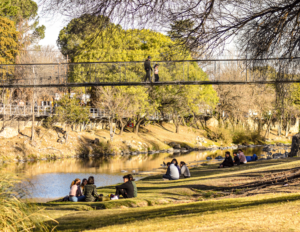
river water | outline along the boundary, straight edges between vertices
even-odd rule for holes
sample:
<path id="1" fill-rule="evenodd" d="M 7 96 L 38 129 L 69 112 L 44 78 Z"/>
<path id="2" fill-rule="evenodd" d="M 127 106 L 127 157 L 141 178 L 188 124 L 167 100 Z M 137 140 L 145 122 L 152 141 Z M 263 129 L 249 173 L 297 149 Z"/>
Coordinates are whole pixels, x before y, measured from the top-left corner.
<path id="1" fill-rule="evenodd" d="M 214 159 L 214 157 L 220 156 L 224 157 L 225 151 L 218 150 L 216 151 L 199 151 L 186 154 L 177 154 L 159 153 L 150 155 L 126 156 L 117 156 L 107 159 L 64 159 L 45 161 L 28 162 L 24 163 L 10 164 L 5 165 L 3 170 L 17 173 L 25 177 L 24 183 L 21 185 L 25 186 L 30 194 L 30 198 L 38 199 L 38 201 L 45 201 L 61 197 L 68 195 L 70 183 L 76 178 L 87 178 L 91 175 L 95 177 L 95 183 L 97 187 L 116 184 L 122 182 L 122 176 L 129 173 L 135 174 L 137 179 L 146 175 L 165 172 L 161 165 L 171 161 L 174 157 L 179 161 L 184 161 L 190 166 L 198 165 L 204 162 L 209 163 L 221 162 Z M 243 149 L 246 156 L 256 154 L 260 157 L 263 152 L 261 147 Z M 213 157 L 212 161 L 206 161 L 207 156 Z"/>

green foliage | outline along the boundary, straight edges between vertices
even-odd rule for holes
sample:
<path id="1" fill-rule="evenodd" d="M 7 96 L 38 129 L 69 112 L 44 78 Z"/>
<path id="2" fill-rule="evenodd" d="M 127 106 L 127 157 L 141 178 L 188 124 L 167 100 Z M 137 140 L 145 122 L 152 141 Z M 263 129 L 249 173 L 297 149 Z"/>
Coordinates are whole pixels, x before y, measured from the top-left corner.
<path id="1" fill-rule="evenodd" d="M 62 99 L 61 100 L 57 102 L 59 106 L 55 108 L 55 115 L 52 119 L 57 122 L 66 123 L 67 125 L 80 124 L 78 123 L 88 122 L 89 118 L 89 107 L 82 107 L 76 99 L 77 98 L 70 98 L 69 95 L 64 95 Z"/>
<path id="2" fill-rule="evenodd" d="M 3 17 L 0 17 L 0 64 L 3 63 L 13 63 L 16 55 L 18 54 L 18 47 L 17 40 L 18 32 L 17 32 L 13 21 Z"/>
<path id="3" fill-rule="evenodd" d="M 7 16 L 5 15 L 13 16 L 17 15 L 18 11 L 18 7 L 11 4 L 11 0 L 0 0 L 0 16 Z"/>
<path id="4" fill-rule="evenodd" d="M 3 16 L 5 16 L 9 17 L 18 24 L 20 17 L 24 18 L 22 19 L 34 20 L 37 15 L 38 8 L 37 3 L 32 0 L 4 0 L 5 3 L 6 1 L 6 7 L 2 10 L 0 14 Z M 15 9 L 12 12 L 11 8 Z"/>
<path id="5" fill-rule="evenodd" d="M 45 37 L 45 29 L 46 29 L 44 25 L 39 26 L 38 10 L 38 6 L 36 2 L 32 0 L 2 0 L 3 3 L 0 2 L 0 16 L 7 17 L 14 21 L 16 25 L 17 29 L 21 35 L 19 39 L 24 47 L 24 41 L 28 42 L 33 43 L 37 42 Z M 30 44 L 26 44 L 27 46 Z"/>
<path id="6" fill-rule="evenodd" d="M 300 84 L 298 83 L 293 83 L 291 86 L 291 99 L 293 106 L 297 108 L 299 111 L 300 109 Z"/>
<path id="7" fill-rule="evenodd" d="M 263 137 L 260 133 L 261 132 L 255 131 L 250 131 L 240 130 L 236 130 L 235 132 L 234 130 L 232 137 L 233 143 L 238 144 L 261 144 L 263 143 L 265 139 Z"/>

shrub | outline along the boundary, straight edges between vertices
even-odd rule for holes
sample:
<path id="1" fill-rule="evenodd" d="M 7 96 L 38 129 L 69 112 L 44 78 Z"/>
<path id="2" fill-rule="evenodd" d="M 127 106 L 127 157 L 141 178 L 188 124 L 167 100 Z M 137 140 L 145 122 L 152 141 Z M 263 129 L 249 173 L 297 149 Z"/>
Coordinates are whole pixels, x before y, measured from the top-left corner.
<path id="1" fill-rule="evenodd" d="M 232 143 L 232 135 L 230 131 L 230 130 L 222 128 L 217 128 L 211 127 L 213 128 L 206 128 L 207 136 L 209 139 L 215 141 L 215 142 L 219 142 L 224 144 L 228 144 Z"/>
<path id="2" fill-rule="evenodd" d="M 35 207 L 31 204 L 27 203 L 19 199 L 27 193 L 22 189 L 16 189 L 22 180 L 13 175 L 5 174 L 0 174 L 0 180 L 1 178 L 0 187 L 0 225 L 1 231 L 11 232 L 16 231 L 31 231 L 34 229 L 38 231 L 48 231 L 49 228 L 42 222 L 42 218 L 47 216 L 42 215 L 40 211 Z"/>
<path id="3" fill-rule="evenodd" d="M 264 138 L 263 137 L 260 133 L 256 131 L 252 131 L 238 130 L 233 132 L 233 142 L 236 144 L 248 144 L 252 143 L 257 144 L 261 144 L 264 142 Z"/>

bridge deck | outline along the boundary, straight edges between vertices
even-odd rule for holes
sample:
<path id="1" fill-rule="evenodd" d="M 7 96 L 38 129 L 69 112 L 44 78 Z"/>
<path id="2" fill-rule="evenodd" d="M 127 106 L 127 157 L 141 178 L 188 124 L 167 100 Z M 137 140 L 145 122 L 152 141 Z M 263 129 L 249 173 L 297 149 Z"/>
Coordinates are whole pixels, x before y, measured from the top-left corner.
<path id="1" fill-rule="evenodd" d="M 104 86 L 153 86 L 176 85 L 240 85 L 261 84 L 265 84 L 288 83 L 300 83 L 300 80 L 278 80 L 276 81 L 246 81 L 248 82 L 242 81 L 179 81 L 157 82 L 107 82 L 85 83 L 76 83 L 54 84 L 39 84 L 35 85 L 31 84 L 8 84 L 0 85 L 0 89 L 3 88 L 52 88 L 75 87 L 81 87 Z"/>

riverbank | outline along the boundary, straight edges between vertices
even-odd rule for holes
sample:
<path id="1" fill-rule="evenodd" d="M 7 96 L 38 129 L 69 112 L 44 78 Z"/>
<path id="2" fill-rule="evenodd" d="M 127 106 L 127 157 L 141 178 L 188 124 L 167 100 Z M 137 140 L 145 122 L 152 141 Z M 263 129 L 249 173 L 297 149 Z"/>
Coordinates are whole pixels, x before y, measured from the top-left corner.
<path id="1" fill-rule="evenodd" d="M 79 132 L 71 131 L 68 134 L 68 140 L 65 144 L 64 137 L 64 130 L 58 127 L 51 129 L 47 129 L 41 126 L 36 127 L 36 135 L 33 142 L 30 140 L 31 132 L 30 128 L 26 128 L 16 136 L 8 139 L 0 138 L 0 159 L 7 162 L 16 161 L 30 161 L 37 160 L 56 159 L 72 157 L 79 157 L 98 156 L 150 154 L 168 152 L 168 153 L 179 152 L 187 152 L 195 150 L 201 150 L 234 149 L 238 148 L 238 144 L 225 144 L 221 141 L 213 141 L 209 139 L 205 130 L 201 130 L 185 126 L 179 126 L 180 134 L 175 133 L 174 125 L 169 123 L 160 124 L 150 124 L 141 128 L 139 134 L 132 133 L 132 128 L 128 128 L 122 135 L 115 135 L 112 143 L 110 139 L 109 131 L 104 129 Z M 279 143 L 290 144 L 291 140 L 284 137 L 278 137 L 271 134 L 271 139 L 264 143 L 269 144 L 274 144 Z M 252 147 L 256 145 L 250 143 L 245 146 L 240 145 L 240 147 Z"/>
<path id="2" fill-rule="evenodd" d="M 149 177 L 136 182 L 138 189 L 138 197 L 133 199 L 123 199 L 112 201 L 89 203 L 53 202 L 39 205 L 46 208 L 46 213 L 58 221 L 57 231 L 80 231 L 84 230 L 101 231 L 116 231 L 120 230 L 133 231 L 222 231 L 230 230 L 277 231 L 297 230 L 300 224 L 298 217 L 298 209 L 300 205 L 300 196 L 298 189 L 300 172 L 299 168 L 300 162 L 299 158 L 259 161 L 236 167 L 225 169 L 218 169 L 216 165 L 202 166 L 191 169 L 192 178 L 175 181 L 163 181 L 160 175 Z M 98 188 L 98 193 L 106 195 L 114 192 L 114 185 L 103 188 Z M 242 223 L 236 218 L 247 218 Z M 293 223 L 286 223 L 287 218 Z"/>

